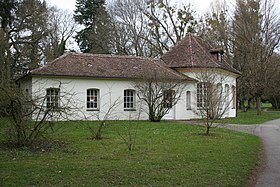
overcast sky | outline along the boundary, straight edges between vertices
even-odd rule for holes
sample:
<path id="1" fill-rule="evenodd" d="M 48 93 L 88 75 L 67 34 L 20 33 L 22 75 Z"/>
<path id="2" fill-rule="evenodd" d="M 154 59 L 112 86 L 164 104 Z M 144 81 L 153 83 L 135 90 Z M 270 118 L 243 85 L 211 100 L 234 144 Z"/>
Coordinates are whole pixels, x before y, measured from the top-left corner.
<path id="1" fill-rule="evenodd" d="M 189 2 L 192 6 L 192 10 L 193 8 L 194 12 L 195 10 L 197 15 L 203 15 L 210 6 L 210 3 L 214 1 L 215 0 L 169 0 L 180 4 L 180 3 L 189 4 Z M 65 9 L 72 11 L 76 10 L 75 9 L 75 1 L 77 0 L 46 0 L 49 5 L 53 6 L 57 6 L 58 8 Z M 72 37 L 70 39 L 67 44 L 67 48 L 76 50 L 77 52 L 79 49 L 79 48 L 77 44 Z M 230 2 L 233 0 L 225 0 Z"/>
<path id="2" fill-rule="evenodd" d="M 191 3 L 191 4 L 196 12 L 201 15 L 202 14 L 204 14 L 209 7 L 211 2 L 215 0 L 172 0 L 170 1 L 179 2 L 184 2 L 186 4 Z M 50 3 L 50 5 L 55 5 L 59 7 L 59 8 L 71 10 L 73 11 L 75 8 L 75 0 L 47 0 L 48 3 Z M 227 1 L 231 1 L 233 0 L 229 0 Z"/>

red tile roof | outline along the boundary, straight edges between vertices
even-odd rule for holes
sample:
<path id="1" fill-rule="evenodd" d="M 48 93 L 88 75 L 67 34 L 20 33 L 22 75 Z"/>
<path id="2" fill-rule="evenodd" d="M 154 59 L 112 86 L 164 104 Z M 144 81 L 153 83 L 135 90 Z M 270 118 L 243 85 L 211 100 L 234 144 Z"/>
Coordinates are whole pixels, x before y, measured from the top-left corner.
<path id="1" fill-rule="evenodd" d="M 62 56 L 49 63 L 45 66 L 31 71 L 31 75 L 48 76 L 72 76 L 83 77 L 106 78 L 145 78 L 148 76 L 152 76 L 156 75 L 159 79 L 166 79 L 194 81 L 195 80 L 174 70 L 169 68 L 162 60 L 142 57 L 128 56 L 107 55 L 93 54 L 71 53 L 67 53 Z"/>
<path id="2" fill-rule="evenodd" d="M 223 59 L 222 62 L 218 62 L 217 55 L 218 50 L 217 49 L 213 49 L 209 43 L 203 40 L 199 37 L 194 36 L 194 34 L 192 34 L 188 33 L 186 37 L 181 40 L 172 48 L 161 57 L 162 60 L 171 68 L 220 68 L 237 74 L 241 73 L 232 67 Z"/>

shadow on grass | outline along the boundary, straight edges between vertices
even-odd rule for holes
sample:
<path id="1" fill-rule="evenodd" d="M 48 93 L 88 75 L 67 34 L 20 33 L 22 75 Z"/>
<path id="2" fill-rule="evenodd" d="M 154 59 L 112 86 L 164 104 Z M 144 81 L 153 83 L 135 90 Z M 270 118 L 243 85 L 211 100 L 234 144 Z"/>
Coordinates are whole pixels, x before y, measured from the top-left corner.
<path id="1" fill-rule="evenodd" d="M 0 142 L 0 149 L 2 150 L 21 151 L 25 151 L 33 153 L 54 152 L 52 151 L 63 150 L 67 150 L 68 147 L 66 143 L 62 141 L 56 140 L 41 140 L 37 142 L 35 142 L 37 143 L 29 146 L 22 146 L 20 147 L 15 144 L 15 142 L 11 141 L 4 141 Z"/>

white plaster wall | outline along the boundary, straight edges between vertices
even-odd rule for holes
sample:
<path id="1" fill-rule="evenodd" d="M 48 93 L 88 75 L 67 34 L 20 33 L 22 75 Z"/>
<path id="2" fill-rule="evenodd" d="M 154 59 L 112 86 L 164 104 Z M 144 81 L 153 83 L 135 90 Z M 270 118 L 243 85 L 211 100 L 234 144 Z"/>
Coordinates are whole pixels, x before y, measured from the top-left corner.
<path id="1" fill-rule="evenodd" d="M 98 118 L 103 119 L 110 106 L 115 102 L 117 102 L 117 107 L 113 111 L 110 116 L 109 120 L 119 120 L 136 119 L 138 118 L 144 120 L 149 119 L 145 111 L 140 111 L 141 102 L 139 104 L 139 100 L 136 96 L 136 101 L 138 105 L 136 108 L 136 111 L 124 111 L 123 102 L 123 95 L 125 89 L 133 89 L 131 82 L 127 81 L 119 80 L 98 79 L 100 80 L 93 79 L 61 78 L 33 78 L 32 80 L 33 84 L 32 91 L 34 97 L 41 97 L 46 95 L 46 88 L 60 88 L 60 104 L 63 109 L 66 106 L 70 106 L 71 110 L 67 118 L 73 120 L 95 120 Z M 86 106 L 86 90 L 91 88 L 99 89 L 100 103 L 100 111 L 87 111 Z M 40 101 L 42 102 L 42 98 Z"/>
<path id="2" fill-rule="evenodd" d="M 227 113 L 226 111 L 223 117 L 236 117 L 236 107 L 237 106 L 233 107 L 233 102 L 232 98 L 233 98 L 232 86 L 234 86 L 236 89 L 236 80 L 238 76 L 235 74 L 223 70 L 215 69 L 216 70 L 203 69 L 199 68 L 201 69 L 192 69 L 191 73 L 190 71 L 178 70 L 182 73 L 190 77 L 198 80 L 205 75 L 205 72 L 209 73 L 210 77 L 211 75 L 212 74 L 215 79 L 214 81 L 216 84 L 221 83 L 222 85 L 222 89 L 225 90 L 225 86 L 226 84 L 229 85 L 229 98 L 230 104 L 228 108 L 228 109 Z M 192 107 L 196 108 L 196 83 L 195 85 L 192 90 L 193 90 L 192 94 L 192 98 L 193 104 L 192 102 Z"/>
<path id="3" fill-rule="evenodd" d="M 110 116 L 109 120 L 118 120 L 137 119 L 146 120 L 148 119 L 147 108 L 144 103 L 140 103 L 139 99 L 136 96 L 136 102 L 137 104 L 136 111 L 124 111 L 123 103 L 124 91 L 126 89 L 133 89 L 131 81 L 120 80 L 77 78 L 66 78 L 68 77 L 54 78 L 49 77 L 41 78 L 32 77 L 32 86 L 28 81 L 22 86 L 32 89 L 32 93 L 33 97 L 41 97 L 38 101 L 42 102 L 43 97 L 46 95 L 46 88 L 60 88 L 61 95 L 60 100 L 61 107 L 68 106 L 72 106 L 69 115 L 64 117 L 65 119 L 78 120 L 96 120 L 99 116 L 102 120 L 110 105 L 117 100 L 118 104 L 114 111 Z M 196 111 L 196 82 L 189 82 L 184 90 L 178 103 L 173 107 L 174 115 L 173 120 L 183 120 L 199 118 Z M 100 89 L 100 111 L 86 111 L 86 90 L 91 88 Z M 231 89 L 232 85 L 236 87 L 236 74 L 229 74 L 220 70 L 219 74 L 226 78 L 223 82 L 223 88 L 227 83 Z M 186 92 L 191 91 L 191 110 L 187 110 L 186 103 Z M 236 110 L 231 107 L 224 117 L 236 117 Z M 193 72 L 182 72 L 185 74 L 195 79 L 200 72 L 194 70 Z"/>
<path id="4" fill-rule="evenodd" d="M 20 82 L 20 88 L 23 92 L 24 93 L 29 94 L 27 95 L 31 95 L 32 91 L 32 83 L 31 78 L 23 78 L 25 79 L 21 79 Z"/>
<path id="5" fill-rule="evenodd" d="M 174 106 L 175 114 L 174 119 L 177 120 L 182 120 L 195 119 L 200 117 L 194 112 L 194 111 L 196 107 L 196 103 L 194 99 L 194 94 L 196 94 L 196 83 L 194 82 L 189 82 L 186 87 L 182 94 L 180 99 L 176 105 Z M 191 93 L 191 109 L 187 109 L 187 99 L 186 95 L 187 91 L 190 91 Z"/>

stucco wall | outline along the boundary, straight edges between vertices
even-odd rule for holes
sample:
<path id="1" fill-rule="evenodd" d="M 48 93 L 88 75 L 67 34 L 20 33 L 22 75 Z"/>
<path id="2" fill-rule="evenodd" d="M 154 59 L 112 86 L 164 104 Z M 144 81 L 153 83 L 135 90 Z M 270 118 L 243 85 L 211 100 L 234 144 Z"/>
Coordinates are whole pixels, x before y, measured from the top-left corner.
<path id="1" fill-rule="evenodd" d="M 234 92 L 232 90 L 233 85 L 236 89 L 236 80 L 238 76 L 238 75 L 235 74 L 230 72 L 219 69 L 202 69 L 204 68 L 195 69 L 193 68 L 190 72 L 189 69 L 177 69 L 182 73 L 183 73 L 188 76 L 197 80 L 200 82 L 205 82 L 210 81 L 211 83 L 218 84 L 218 83 L 222 84 L 222 89 L 224 93 L 226 89 L 225 88 L 227 84 L 229 87 L 228 101 L 229 103 L 226 108 L 227 110 L 223 116 L 224 117 L 236 117 L 236 106 L 233 106 L 234 102 L 233 101 L 233 96 Z M 192 95 L 193 106 L 196 106 L 196 86 L 191 90 L 193 90 Z M 236 95 L 236 90 L 235 93 Z"/>
<path id="2" fill-rule="evenodd" d="M 40 95 L 46 95 L 46 88 L 60 88 L 60 104 L 62 108 L 69 106 L 71 107 L 71 111 L 67 117 L 68 118 L 74 120 L 95 120 L 98 118 L 103 119 L 109 108 L 115 104 L 116 106 L 110 116 L 109 120 L 116 120 L 137 119 L 139 115 L 139 119 L 147 119 L 147 115 L 144 111 L 140 111 L 141 104 L 136 96 L 136 100 L 137 106 L 135 111 L 124 111 L 123 101 L 124 93 L 124 89 L 133 89 L 131 82 L 127 81 L 119 80 L 98 79 L 100 80 L 92 79 L 79 79 L 59 78 L 61 79 L 53 78 L 33 78 L 33 86 L 32 88 L 33 96 L 37 97 Z M 87 89 L 99 89 L 100 107 L 100 111 L 90 111 L 86 109 L 86 95 Z"/>
<path id="3" fill-rule="evenodd" d="M 61 107 L 67 106 L 71 108 L 68 116 L 63 117 L 64 119 L 79 120 L 95 120 L 99 117 L 102 119 L 110 106 L 115 102 L 118 102 L 117 106 L 114 110 L 109 119 L 114 120 L 118 120 L 137 119 L 146 120 L 148 119 L 147 110 L 144 103 L 141 104 L 138 98 L 136 96 L 136 102 L 137 104 L 136 111 L 125 111 L 123 106 L 124 90 L 127 89 L 133 89 L 132 83 L 130 81 L 120 80 L 98 79 L 74 78 L 70 78 L 64 77 L 56 78 L 44 77 L 46 78 L 32 77 L 32 88 L 30 82 L 26 81 L 22 87 L 28 87 L 28 89 L 32 89 L 32 93 L 33 97 L 40 98 L 38 101 L 43 102 L 43 98 L 46 94 L 46 88 L 60 88 L 60 100 Z M 164 119 L 186 120 L 189 119 L 199 118 L 196 108 L 196 82 L 189 82 L 186 86 L 185 90 L 183 91 L 180 99 L 170 112 L 170 114 L 165 116 Z M 87 111 L 86 106 L 86 90 L 91 88 L 100 89 L 100 111 Z M 232 74 L 228 74 L 223 82 L 223 88 L 227 83 L 231 89 L 231 86 L 236 86 L 236 75 Z M 236 109 L 230 107 L 228 112 L 225 113 L 224 117 L 236 117 Z M 189 90 L 191 94 L 191 109 L 187 109 L 186 102 L 186 94 Z M 198 72 L 185 72 L 185 74 L 193 78 L 197 78 Z M 220 76 L 224 76 L 222 71 Z"/>

